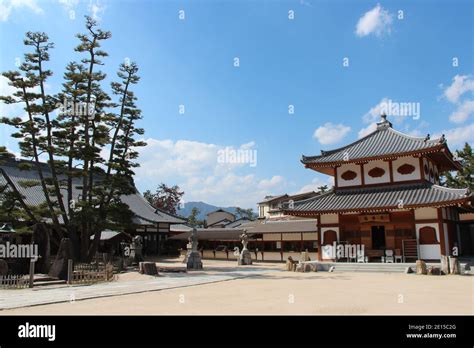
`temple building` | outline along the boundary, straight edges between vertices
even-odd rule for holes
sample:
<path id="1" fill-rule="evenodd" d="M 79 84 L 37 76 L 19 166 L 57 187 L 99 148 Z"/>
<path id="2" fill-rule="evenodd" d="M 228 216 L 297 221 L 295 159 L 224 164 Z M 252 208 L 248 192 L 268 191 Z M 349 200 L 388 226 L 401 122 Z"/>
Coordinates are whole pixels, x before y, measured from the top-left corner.
<path id="1" fill-rule="evenodd" d="M 164 243 L 170 233 L 170 227 L 175 224 L 181 224 L 186 221 L 185 219 L 171 214 L 151 206 L 137 190 L 134 194 L 120 196 L 120 200 L 129 207 L 133 215 L 130 227 L 123 231 L 132 236 L 139 235 L 143 237 L 143 252 L 149 255 L 154 255 L 162 253 L 164 248 Z M 13 189 L 20 193 L 25 204 L 31 207 L 38 207 L 45 203 L 46 199 L 40 185 L 40 180 L 37 169 L 23 170 L 21 164 L 30 164 L 30 161 L 17 159 L 19 160 L 7 160 L 0 164 L 0 186 L 7 192 Z M 77 200 L 81 193 L 82 183 L 78 177 L 73 179 L 73 197 Z M 51 167 L 46 163 L 41 163 L 43 175 L 47 178 L 51 177 Z M 61 188 L 64 204 L 68 206 L 66 188 Z M 16 221 L 19 223 L 30 225 L 29 221 Z M 113 235 L 105 233 L 104 236 L 104 243 L 107 238 Z M 51 222 L 49 218 L 42 219 L 49 224 Z M 59 215 L 59 221 L 62 225 L 62 217 Z M 65 177 L 61 175 L 60 179 L 65 181 Z M 53 197 L 52 200 L 57 202 L 57 198 Z"/>
<path id="2" fill-rule="evenodd" d="M 334 177 L 334 188 L 326 193 L 302 200 L 291 202 L 285 209 L 285 214 L 301 217 L 318 219 L 318 260 L 333 260 L 334 253 L 325 254 L 325 245 L 344 244 L 363 244 L 367 261 L 381 261 L 388 250 L 402 262 L 420 259 L 431 261 L 439 261 L 442 255 L 457 255 L 462 253 L 463 246 L 461 241 L 460 214 L 472 213 L 473 196 L 468 189 L 456 189 L 440 186 L 440 174 L 447 171 L 460 170 L 460 165 L 454 158 L 447 145 L 445 138 L 414 137 L 394 130 L 384 114 L 374 132 L 346 146 L 330 151 L 321 151 L 321 155 L 313 156 L 303 156 L 301 161 L 305 167 Z"/>

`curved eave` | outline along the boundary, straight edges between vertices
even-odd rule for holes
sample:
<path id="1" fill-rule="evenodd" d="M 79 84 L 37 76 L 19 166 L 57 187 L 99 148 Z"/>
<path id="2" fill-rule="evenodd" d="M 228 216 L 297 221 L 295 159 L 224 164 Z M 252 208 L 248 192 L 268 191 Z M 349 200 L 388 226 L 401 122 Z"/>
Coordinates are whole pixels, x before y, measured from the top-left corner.
<path id="1" fill-rule="evenodd" d="M 376 156 L 367 157 L 350 159 L 346 161 L 345 160 L 326 162 L 306 162 L 301 159 L 301 163 L 304 164 L 305 168 L 315 169 L 318 168 L 324 168 L 333 167 L 348 163 L 363 163 L 368 161 L 377 160 L 385 160 L 396 159 L 396 158 L 409 156 L 439 152 L 442 148 L 446 146 L 445 144 L 440 144 L 433 147 L 414 151 L 399 153 L 388 154 Z M 452 161 L 453 165 L 456 165 L 456 170 L 460 166 L 459 163 Z"/>
<path id="2" fill-rule="evenodd" d="M 473 196 L 468 196 L 463 198 L 455 200 L 422 204 L 416 204 L 406 205 L 401 209 L 396 206 L 389 206 L 377 208 L 378 207 L 370 208 L 361 208 L 347 209 L 335 210 L 313 211 L 304 211 L 288 210 L 284 211 L 285 214 L 293 216 L 304 217 L 320 215 L 329 214 L 346 213 L 370 213 L 374 212 L 376 213 L 390 211 L 403 211 L 408 209 L 412 209 L 428 207 L 434 207 L 438 208 L 458 205 L 462 205 L 469 201 L 469 205 L 472 200 Z"/>

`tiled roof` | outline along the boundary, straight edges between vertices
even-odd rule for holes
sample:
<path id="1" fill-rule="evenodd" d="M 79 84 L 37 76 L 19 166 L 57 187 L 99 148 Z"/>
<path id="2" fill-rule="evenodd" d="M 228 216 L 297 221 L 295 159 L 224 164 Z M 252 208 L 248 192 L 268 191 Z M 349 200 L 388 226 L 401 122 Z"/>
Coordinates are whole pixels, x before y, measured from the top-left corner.
<path id="1" fill-rule="evenodd" d="M 36 170 L 20 170 L 15 163 L 9 162 L 8 163 L 0 165 L 0 169 L 11 179 L 17 189 L 24 197 L 25 203 L 32 206 L 37 206 L 46 201 L 40 183 Z M 156 209 L 147 202 L 140 193 L 136 192 L 135 194 L 127 195 L 122 195 L 120 198 L 130 209 L 135 215 L 134 223 L 143 222 L 138 224 L 154 224 L 159 222 L 172 223 L 181 223 L 186 220 Z M 75 178 L 73 186 L 73 197 L 77 198 L 82 193 L 80 187 L 83 185 L 79 178 Z M 68 206 L 67 197 L 67 192 L 65 188 L 60 190 L 63 197 L 64 205 Z M 46 177 L 50 177 L 48 166 L 43 163 L 43 170 Z M 37 183 L 35 185 L 21 185 L 25 182 Z M 0 175 L 1 182 L 5 181 L 4 175 Z M 60 223 L 62 221 L 61 215 L 59 216 Z M 53 201 L 56 198 L 52 197 Z"/>
<path id="2" fill-rule="evenodd" d="M 293 208 L 287 207 L 284 210 L 289 214 L 299 216 L 340 212 L 375 211 L 411 208 L 427 206 L 433 206 L 438 207 L 452 205 L 465 202 L 474 199 L 467 189 L 455 189 L 443 187 L 426 182 L 427 183 L 405 184 L 368 188 L 340 189 L 336 191 L 330 191 L 327 193 L 305 200 L 294 202 Z"/>
<path id="3" fill-rule="evenodd" d="M 192 227 L 189 226 L 185 224 L 174 224 L 170 226 L 170 231 L 173 232 L 187 232 L 192 231 Z"/>
<path id="4" fill-rule="evenodd" d="M 315 156 L 302 156 L 301 162 L 306 165 L 320 165 L 332 163 L 340 163 L 359 160 L 367 158 L 380 158 L 389 157 L 398 154 L 408 154 L 435 151 L 444 146 L 446 146 L 444 137 L 431 140 L 424 137 L 416 137 L 401 133 L 393 129 L 388 121 L 379 122 L 377 129 L 368 135 L 346 146 L 330 151 L 321 151 L 321 155 Z"/>
<path id="5" fill-rule="evenodd" d="M 263 220 L 248 223 L 240 226 L 240 228 L 245 229 L 250 233 L 280 233 L 303 232 L 317 232 L 317 219 L 301 219 L 299 220 Z"/>
<path id="6" fill-rule="evenodd" d="M 204 228 L 198 228 L 197 231 L 198 240 L 231 240 L 236 241 L 240 240 L 239 236 L 243 233 L 243 229 L 212 228 L 208 229 Z M 192 231 L 186 232 L 167 238 L 170 240 L 188 240 L 189 236 L 191 235 Z M 249 237 L 251 237 L 253 233 L 248 233 Z"/>
<path id="7" fill-rule="evenodd" d="M 104 241 L 112 239 L 116 237 L 117 236 L 122 235 L 128 239 L 131 239 L 130 236 L 123 232 L 115 231 L 106 229 L 106 230 L 101 231 L 101 233 L 100 240 Z M 91 234 L 90 239 L 93 240 L 95 236 Z"/>
<path id="8" fill-rule="evenodd" d="M 246 218 L 240 218 L 236 220 L 225 225 L 225 228 L 235 228 L 252 221 Z"/>
<path id="9" fill-rule="evenodd" d="M 269 196 L 267 197 L 262 201 L 257 204 L 267 203 L 276 200 L 284 198 L 287 198 L 288 196 L 287 194 L 283 194 L 284 195 L 273 196 Z"/>

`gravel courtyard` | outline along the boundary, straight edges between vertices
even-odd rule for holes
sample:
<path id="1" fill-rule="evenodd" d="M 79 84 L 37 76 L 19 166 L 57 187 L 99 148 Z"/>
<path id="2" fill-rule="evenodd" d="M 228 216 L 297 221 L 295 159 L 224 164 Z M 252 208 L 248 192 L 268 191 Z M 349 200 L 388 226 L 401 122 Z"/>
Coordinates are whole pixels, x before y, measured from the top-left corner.
<path id="1" fill-rule="evenodd" d="M 204 260 L 205 271 L 185 274 L 169 274 L 158 277 L 143 276 L 136 273 L 122 274 L 117 282 L 79 287 L 62 287 L 54 289 L 0 291 L 0 315 L 67 315 L 86 314 L 149 315 L 206 314 L 306 314 L 310 315 L 353 314 L 474 314 L 474 276 L 419 276 L 412 274 L 384 273 L 340 272 L 295 273 L 282 271 L 284 264 L 260 263 L 247 267 L 237 267 L 233 261 L 216 261 Z M 28 303 L 27 298 L 44 297 L 47 304 Z M 7 304 L 15 300 L 21 303 L 8 310 Z M 74 302 L 67 299 L 71 291 L 76 294 Z"/>

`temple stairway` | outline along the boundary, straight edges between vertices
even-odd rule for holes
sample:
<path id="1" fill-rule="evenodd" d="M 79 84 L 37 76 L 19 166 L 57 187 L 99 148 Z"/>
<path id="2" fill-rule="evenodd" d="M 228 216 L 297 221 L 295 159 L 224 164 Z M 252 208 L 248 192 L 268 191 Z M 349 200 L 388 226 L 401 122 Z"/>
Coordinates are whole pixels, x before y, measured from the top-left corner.
<path id="1" fill-rule="evenodd" d="M 319 271 L 329 271 L 330 267 L 334 267 L 334 272 L 368 272 L 391 273 L 404 273 L 407 267 L 410 267 L 414 272 L 416 269 L 416 263 L 358 263 L 336 262 L 322 262 L 310 261 L 304 263 L 316 263 Z M 427 266 L 441 267 L 441 263 L 427 263 Z M 469 266 L 465 263 L 461 263 L 461 270 L 468 270 Z"/>

